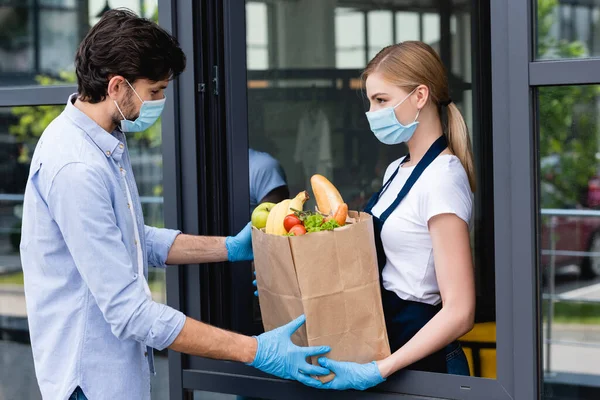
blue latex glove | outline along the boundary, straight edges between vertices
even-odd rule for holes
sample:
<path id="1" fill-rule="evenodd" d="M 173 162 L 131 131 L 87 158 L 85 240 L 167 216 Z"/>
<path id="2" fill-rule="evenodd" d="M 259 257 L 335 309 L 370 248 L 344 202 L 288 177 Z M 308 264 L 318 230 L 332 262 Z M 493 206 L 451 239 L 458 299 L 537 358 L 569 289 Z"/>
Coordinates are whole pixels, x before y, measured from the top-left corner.
<path id="1" fill-rule="evenodd" d="M 253 285 L 256 289 L 254 292 L 255 297 L 258 297 L 257 282 L 255 278 L 252 283 Z M 256 277 L 256 271 L 254 271 L 254 277 Z"/>
<path id="2" fill-rule="evenodd" d="M 325 357 L 321 357 L 318 361 L 321 366 L 328 369 L 336 375 L 333 380 L 323 385 L 322 389 L 346 390 L 348 389 L 365 390 L 384 382 L 386 378 L 383 378 L 375 361 L 365 364 L 360 364 L 349 362 L 340 362 L 329 359 Z"/>
<path id="3" fill-rule="evenodd" d="M 245 261 L 251 261 L 255 258 L 253 256 L 251 230 L 251 223 L 248 223 L 235 237 L 227 236 L 225 243 L 228 254 L 228 261 L 232 262 Z"/>
<path id="4" fill-rule="evenodd" d="M 297 380 L 306 385 L 317 388 L 324 387 L 320 381 L 309 376 L 310 375 L 321 376 L 327 375 L 331 372 L 325 368 L 307 363 L 307 357 L 321 355 L 329 352 L 330 348 L 326 346 L 314 347 L 301 347 L 297 346 L 291 341 L 291 337 L 294 332 L 303 325 L 306 319 L 304 315 L 301 316 L 287 324 L 274 330 L 264 333 L 257 337 L 258 345 L 256 355 L 254 360 L 250 365 L 262 371 L 276 376 L 281 378 Z"/>

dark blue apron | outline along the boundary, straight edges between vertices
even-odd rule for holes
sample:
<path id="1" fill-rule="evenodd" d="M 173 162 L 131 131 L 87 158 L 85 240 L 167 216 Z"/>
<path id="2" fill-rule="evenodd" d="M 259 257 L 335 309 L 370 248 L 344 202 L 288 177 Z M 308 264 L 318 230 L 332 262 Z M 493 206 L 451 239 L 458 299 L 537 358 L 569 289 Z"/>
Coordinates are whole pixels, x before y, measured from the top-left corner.
<path id="1" fill-rule="evenodd" d="M 440 311 L 441 305 L 435 306 L 423 303 L 405 300 L 401 299 L 393 292 L 387 290 L 381 286 L 382 298 L 388 336 L 392 353 L 404 345 L 426 324 Z M 433 143 L 424 156 L 418 163 L 392 204 L 378 217 L 372 214 L 372 209 L 393 180 L 404 162 L 409 160 L 410 154 L 406 157 L 393 174 L 377 193 L 372 196 L 364 211 L 373 216 L 375 239 L 380 275 L 386 263 L 386 257 L 381 239 L 382 228 L 388 218 L 406 196 L 423 172 L 449 145 L 444 134 Z M 446 351 L 443 349 L 413 364 L 405 369 L 446 373 Z"/>

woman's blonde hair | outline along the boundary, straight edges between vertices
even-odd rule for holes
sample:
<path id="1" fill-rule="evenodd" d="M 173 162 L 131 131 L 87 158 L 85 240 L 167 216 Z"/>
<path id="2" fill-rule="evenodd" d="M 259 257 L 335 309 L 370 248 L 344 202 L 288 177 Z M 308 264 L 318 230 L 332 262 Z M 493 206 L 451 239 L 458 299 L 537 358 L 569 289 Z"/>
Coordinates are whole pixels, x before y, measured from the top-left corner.
<path id="1" fill-rule="evenodd" d="M 407 41 L 401 43 L 385 47 L 369 62 L 362 75 L 363 83 L 372 74 L 376 72 L 382 74 L 383 78 L 390 83 L 406 89 L 409 92 L 420 85 L 426 85 L 429 89 L 429 99 L 436 105 L 438 113 L 441 118 L 442 104 L 447 104 L 450 99 L 447 75 L 443 64 L 437 53 L 427 44 L 417 41 Z M 449 103 L 447 107 L 448 115 L 448 125 L 445 133 L 448 139 L 450 151 L 458 157 L 466 171 L 472 192 L 476 190 L 476 180 L 471 142 L 467 127 L 460 112 L 454 103 Z"/>

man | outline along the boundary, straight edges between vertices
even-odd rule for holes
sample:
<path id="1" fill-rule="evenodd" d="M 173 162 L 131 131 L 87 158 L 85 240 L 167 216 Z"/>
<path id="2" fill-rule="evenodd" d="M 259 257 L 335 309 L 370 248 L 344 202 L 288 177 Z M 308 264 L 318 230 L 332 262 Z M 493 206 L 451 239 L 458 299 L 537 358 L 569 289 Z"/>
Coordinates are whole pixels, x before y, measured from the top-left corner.
<path id="1" fill-rule="evenodd" d="M 251 213 L 255 207 L 262 203 L 267 202 L 277 203 L 290 197 L 285 173 L 279 162 L 268 153 L 259 151 L 253 149 L 249 149 L 249 177 L 250 203 Z"/>
<path id="2" fill-rule="evenodd" d="M 203 237 L 184 235 L 177 231 L 145 226 L 126 144 L 125 133 L 146 130 L 160 115 L 165 102 L 164 91 L 170 81 L 185 69 L 185 57 L 174 38 L 155 24 L 125 10 L 114 10 L 106 13 L 81 43 L 75 61 L 79 92 L 70 97 L 63 113 L 48 126 L 40 139 L 33 156 L 25 194 L 21 251 L 32 347 L 39 386 L 44 399 L 150 399 L 150 374 L 153 370 L 153 349 L 168 348 L 193 355 L 243 362 L 280 377 L 298 380 L 310 386 L 321 386 L 320 382 L 309 376 L 329 374 L 327 369 L 306 363 L 306 356 L 328 353 L 329 347 L 301 348 L 291 343 L 290 336 L 304 321 L 303 316 L 278 329 L 253 338 L 218 329 L 186 317 L 179 311 L 152 301 L 147 282 L 147 265 L 188 264 L 249 260 L 253 258 L 249 225 L 235 237 Z"/>

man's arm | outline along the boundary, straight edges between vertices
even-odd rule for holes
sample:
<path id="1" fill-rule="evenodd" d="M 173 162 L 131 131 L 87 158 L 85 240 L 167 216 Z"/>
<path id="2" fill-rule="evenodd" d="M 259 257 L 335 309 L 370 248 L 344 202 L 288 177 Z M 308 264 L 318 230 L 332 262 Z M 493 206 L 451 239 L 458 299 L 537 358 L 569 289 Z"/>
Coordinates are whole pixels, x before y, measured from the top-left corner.
<path id="1" fill-rule="evenodd" d="M 302 315 L 288 324 L 253 338 L 222 330 L 191 319 L 187 318 L 183 329 L 170 347 L 173 350 L 203 357 L 243 362 L 252 366 L 264 372 L 286 379 L 294 379 L 312 387 L 323 387 L 322 383 L 309 375 L 328 375 L 330 371 L 320 366 L 310 364 L 306 361 L 308 357 L 317 356 L 329 352 L 330 348 L 326 346 L 312 347 L 297 347 L 291 340 L 291 335 L 305 323 L 305 317 Z"/>
<path id="2" fill-rule="evenodd" d="M 226 238 L 222 237 L 199 236 L 180 234 L 175 239 L 171 247 L 166 260 L 167 264 L 181 265 L 220 262 L 228 261 L 228 252 L 225 244 Z"/>
<path id="3" fill-rule="evenodd" d="M 235 361 L 242 362 L 248 364 L 252 363 L 255 359 L 257 348 L 257 339 L 220 329 L 203 323 L 187 317 L 183 329 L 170 347 L 170 349 L 183 353 L 216 359 Z"/>
<path id="4" fill-rule="evenodd" d="M 166 259 L 166 264 L 188 264 L 207 263 L 228 261 L 232 262 L 253 260 L 251 227 L 249 223 L 234 237 L 221 237 L 201 236 L 185 235 L 181 234 L 177 236 L 169 250 Z"/>

